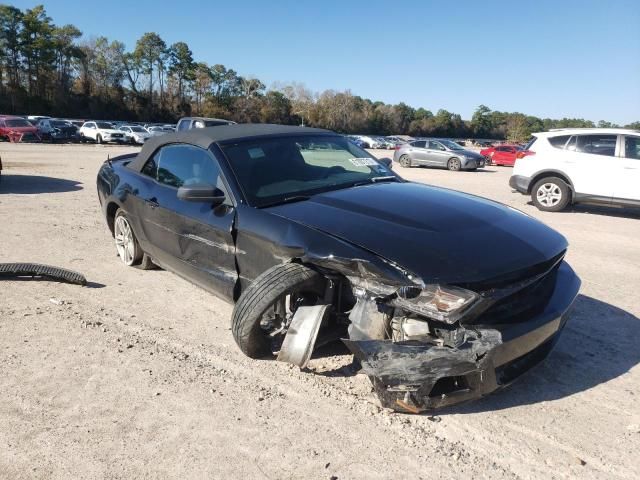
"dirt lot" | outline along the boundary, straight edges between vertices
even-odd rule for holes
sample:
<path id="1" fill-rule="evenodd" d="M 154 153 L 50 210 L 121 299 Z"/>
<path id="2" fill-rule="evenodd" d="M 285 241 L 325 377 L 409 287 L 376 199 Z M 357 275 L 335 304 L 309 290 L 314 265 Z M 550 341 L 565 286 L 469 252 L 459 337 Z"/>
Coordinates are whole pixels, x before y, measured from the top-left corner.
<path id="1" fill-rule="evenodd" d="M 637 456 L 640 451 L 640 305 L 640 215 L 628 211 L 586 208 L 555 214 L 538 212 L 523 196 L 512 193 L 507 185 L 510 168 L 490 167 L 477 173 L 395 168 L 408 179 L 441 185 L 492 198 L 528 212 L 562 232 L 571 243 L 568 259 L 584 282 L 574 315 L 549 360 L 512 387 L 475 403 L 424 416 L 393 415 L 376 407 L 367 378 L 350 370 L 350 358 L 338 347 L 321 352 L 305 372 L 277 362 L 247 360 L 235 346 L 229 328 L 232 307 L 168 272 L 127 269 L 120 264 L 98 206 L 94 176 L 105 157 L 132 150 L 124 147 L 11 145 L 0 143 L 0 153 L 5 169 L 0 187 L 0 262 L 29 261 L 68 267 L 84 273 L 92 284 L 88 288 L 41 281 L 2 281 L 0 309 L 0 477 L 5 478 L 340 478 L 640 478 Z M 468 244 L 482 256 L 483 245 Z"/>

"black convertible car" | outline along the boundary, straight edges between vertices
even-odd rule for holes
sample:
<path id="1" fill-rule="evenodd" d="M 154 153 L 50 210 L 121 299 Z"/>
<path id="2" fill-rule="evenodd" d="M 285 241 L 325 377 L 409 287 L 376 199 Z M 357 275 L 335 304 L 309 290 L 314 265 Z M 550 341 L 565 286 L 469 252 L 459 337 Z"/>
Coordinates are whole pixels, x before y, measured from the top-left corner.
<path id="1" fill-rule="evenodd" d="M 339 134 L 319 129 L 251 124 L 213 127 L 166 135 L 149 140 L 139 153 L 110 159 L 101 168 L 97 178 L 99 199 L 121 260 L 127 265 L 148 268 L 156 265 L 174 272 L 235 304 L 231 328 L 238 346 L 251 358 L 277 355 L 279 359 L 305 367 L 315 347 L 341 338 L 371 380 L 383 405 L 402 411 L 415 412 L 477 398 L 507 384 L 544 358 L 558 339 L 581 282 L 563 258 L 568 244 L 564 237 L 524 213 L 492 201 L 446 189 L 406 181 L 392 172 L 389 159 L 377 160 Z"/>

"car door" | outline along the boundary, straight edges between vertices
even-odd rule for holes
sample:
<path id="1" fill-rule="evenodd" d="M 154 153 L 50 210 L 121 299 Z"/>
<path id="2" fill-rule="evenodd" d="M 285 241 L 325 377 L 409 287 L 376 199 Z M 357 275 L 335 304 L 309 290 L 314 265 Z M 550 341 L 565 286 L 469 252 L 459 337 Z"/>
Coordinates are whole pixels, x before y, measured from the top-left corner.
<path id="1" fill-rule="evenodd" d="M 422 140 L 417 140 L 409 144 L 409 148 L 408 152 L 414 163 L 421 165 L 428 165 L 428 154 L 426 148 L 426 141 Z"/>
<path id="2" fill-rule="evenodd" d="M 620 142 L 620 153 L 616 162 L 618 163 L 617 176 L 614 186 L 614 199 L 631 200 L 640 202 L 640 135 L 626 135 L 621 137 Z"/>
<path id="3" fill-rule="evenodd" d="M 447 151 L 446 147 L 439 142 L 433 140 L 428 142 L 428 156 L 430 165 L 442 167 L 446 167 L 451 153 Z"/>
<path id="4" fill-rule="evenodd" d="M 499 147 L 496 147 L 492 156 L 491 157 L 494 164 L 499 165 L 503 165 L 505 162 L 507 156 L 506 153 L 507 147 L 501 146 L 497 146 Z"/>
<path id="5" fill-rule="evenodd" d="M 512 147 L 507 147 L 507 149 L 504 153 L 505 157 L 503 163 L 508 166 L 512 166 L 514 165 L 516 160 L 516 156 L 518 152 L 518 148 L 510 146 Z"/>
<path id="6" fill-rule="evenodd" d="M 87 122 L 82 128 L 82 134 L 86 137 L 91 138 L 95 140 L 96 138 L 96 124 L 92 122 Z"/>
<path id="7" fill-rule="evenodd" d="M 208 150 L 186 144 L 171 144 L 161 148 L 154 156 L 157 167 L 155 186 L 151 197 L 145 198 L 147 210 L 142 218 L 146 235 L 160 262 L 204 288 L 226 298 L 231 298 L 237 277 L 235 262 L 235 246 L 232 235 L 235 209 L 217 161 Z M 177 198 L 178 188 L 185 185 L 204 183 L 214 185 L 224 191 L 227 200 L 221 205 L 214 208 L 210 203 L 185 201 Z"/>
<path id="8" fill-rule="evenodd" d="M 613 195 L 616 173 L 616 146 L 619 136 L 615 134 L 579 134 L 571 137 L 567 143 L 564 151 L 557 156 L 557 167 L 568 176 L 573 185 L 574 191 L 579 200 L 592 198 L 599 201 L 610 200 Z"/>

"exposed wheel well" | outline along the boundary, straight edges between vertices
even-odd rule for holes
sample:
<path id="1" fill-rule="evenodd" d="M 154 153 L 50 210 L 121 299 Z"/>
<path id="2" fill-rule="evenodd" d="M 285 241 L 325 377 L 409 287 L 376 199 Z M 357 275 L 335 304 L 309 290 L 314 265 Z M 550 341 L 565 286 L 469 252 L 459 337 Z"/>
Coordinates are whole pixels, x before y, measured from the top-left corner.
<path id="1" fill-rule="evenodd" d="M 534 185 L 540 180 L 547 177 L 555 177 L 560 179 L 564 181 L 568 186 L 572 196 L 573 196 L 574 192 L 572 183 L 570 181 L 567 176 L 559 172 L 555 171 L 547 171 L 536 174 L 529 184 L 527 193 L 529 194 L 533 193 L 531 191 Z"/>
<path id="2" fill-rule="evenodd" d="M 116 213 L 119 207 L 115 202 L 112 202 L 108 204 L 106 211 L 106 217 L 108 226 L 113 236 L 114 232 L 114 222 Z"/>

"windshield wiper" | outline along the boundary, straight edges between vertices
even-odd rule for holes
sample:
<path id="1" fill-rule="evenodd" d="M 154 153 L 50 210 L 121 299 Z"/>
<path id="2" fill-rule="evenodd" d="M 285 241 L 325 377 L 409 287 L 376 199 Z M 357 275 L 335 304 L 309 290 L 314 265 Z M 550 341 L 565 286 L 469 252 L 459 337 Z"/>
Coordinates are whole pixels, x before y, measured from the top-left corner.
<path id="1" fill-rule="evenodd" d="M 285 198 L 269 203 L 260 206 L 260 208 L 263 208 L 275 206 L 283 204 L 290 203 L 307 200 L 311 198 L 311 196 L 303 195 L 296 195 L 292 196 L 286 197 Z"/>
<path id="2" fill-rule="evenodd" d="M 385 176 L 375 177 L 368 179 L 367 180 L 354 183 L 353 186 L 360 186 L 375 183 L 387 181 L 399 181 L 398 177 L 392 175 L 390 176 Z"/>

